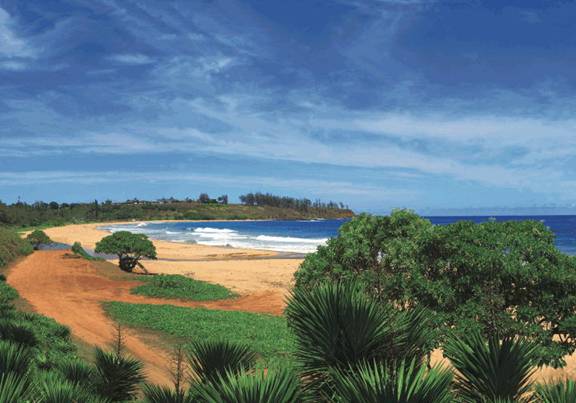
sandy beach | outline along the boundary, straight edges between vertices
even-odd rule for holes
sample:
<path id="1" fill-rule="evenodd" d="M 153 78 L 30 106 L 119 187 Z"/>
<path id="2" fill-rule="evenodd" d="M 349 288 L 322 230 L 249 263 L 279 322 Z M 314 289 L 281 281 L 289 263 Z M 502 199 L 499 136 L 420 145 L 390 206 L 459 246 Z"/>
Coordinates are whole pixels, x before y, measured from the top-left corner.
<path id="1" fill-rule="evenodd" d="M 154 261 L 150 260 L 143 262 L 147 270 L 153 273 L 176 274 L 191 276 L 197 279 L 220 284 L 240 294 L 248 294 L 256 292 L 270 291 L 285 296 L 289 292 L 293 279 L 293 274 L 303 260 L 299 258 L 282 258 L 281 254 L 269 251 L 210 246 L 153 240 L 157 252 L 158 260 Z M 94 249 L 96 243 L 110 233 L 97 228 L 111 223 L 97 223 L 93 224 L 78 224 L 49 228 L 44 231 L 53 241 L 69 244 L 79 242 L 86 248 Z"/>

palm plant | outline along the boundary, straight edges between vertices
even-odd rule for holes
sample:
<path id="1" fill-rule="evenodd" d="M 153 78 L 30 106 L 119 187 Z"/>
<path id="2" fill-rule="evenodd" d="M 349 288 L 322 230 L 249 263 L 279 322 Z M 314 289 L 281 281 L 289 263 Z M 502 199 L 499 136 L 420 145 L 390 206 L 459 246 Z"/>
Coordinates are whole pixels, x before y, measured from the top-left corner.
<path id="1" fill-rule="evenodd" d="M 7 340 L 27 346 L 31 347 L 36 346 L 38 342 L 37 338 L 32 330 L 24 326 L 18 324 L 10 320 L 5 319 L 0 321 L 0 339 Z"/>
<path id="2" fill-rule="evenodd" d="M 302 373 L 306 389 L 318 397 L 323 396 L 329 400 L 332 390 L 330 373 L 334 369 L 346 371 L 363 362 L 392 360 L 420 356 L 424 347 L 415 345 L 425 338 L 415 334 L 424 330 L 424 318 L 419 314 L 398 314 L 386 308 L 366 295 L 358 286 L 351 284 L 339 284 L 329 283 L 314 289 L 297 289 L 291 296 L 286 311 L 289 325 L 295 333 L 297 341 L 295 356 L 303 369 Z M 414 336 L 409 335 L 412 329 Z"/>
<path id="3" fill-rule="evenodd" d="M 530 401 L 530 395 L 532 384 L 530 379 L 534 371 L 532 363 L 535 358 L 536 345 L 521 338 L 507 338 L 500 340 L 495 337 L 490 337 L 487 343 L 479 332 L 472 332 L 459 338 L 453 337 L 448 340 L 444 348 L 444 353 L 450 360 L 457 371 L 455 380 L 456 384 L 455 388 L 458 395 L 463 402 L 478 402 L 511 401 L 517 402 Z"/>
<path id="4" fill-rule="evenodd" d="M 196 401 L 196 397 L 189 393 L 173 388 L 163 386 L 153 385 L 145 385 L 143 389 L 143 393 L 145 397 L 145 401 L 148 403 L 192 403 Z"/>
<path id="5" fill-rule="evenodd" d="M 140 361 L 113 353 L 106 352 L 97 347 L 96 352 L 96 366 L 95 389 L 99 395 L 113 402 L 129 400 L 133 399 L 137 395 L 139 383 L 144 382 L 143 365 Z"/>
<path id="6" fill-rule="evenodd" d="M 79 385 L 86 386 L 91 385 L 94 379 L 95 373 L 95 368 L 91 365 L 79 360 L 69 360 L 61 362 L 57 365 L 57 369 L 67 381 L 75 385 Z"/>
<path id="7" fill-rule="evenodd" d="M 535 396 L 538 401 L 544 403 L 576 403 L 576 382 L 573 380 L 565 380 L 553 383 L 536 385 L 536 391 Z"/>
<path id="8" fill-rule="evenodd" d="M 302 401 L 303 397 L 298 377 L 288 369 L 269 371 L 266 375 L 261 371 L 254 374 L 245 372 L 237 373 L 229 372 L 219 376 L 216 382 L 205 384 L 197 384 L 194 388 L 194 393 L 196 401 L 210 403 L 290 403 Z"/>
<path id="9" fill-rule="evenodd" d="M 16 344 L 12 342 L 0 341 L 0 375 L 8 373 L 13 373 L 19 376 L 24 376 L 29 370 L 33 358 L 32 353 L 29 349 L 21 345 Z"/>
<path id="10" fill-rule="evenodd" d="M 355 403 L 376 403 L 380 402 L 393 403 L 448 403 L 454 401 L 451 391 L 452 373 L 449 369 L 434 368 L 430 370 L 420 364 L 415 358 L 410 361 L 402 361 L 388 364 L 377 362 L 364 363 L 345 371 L 338 369 L 333 370 L 332 377 L 334 385 L 336 401 Z"/>
<path id="11" fill-rule="evenodd" d="M 235 373 L 251 368 L 254 364 L 256 360 L 256 355 L 249 347 L 227 341 L 197 341 L 191 344 L 188 356 L 188 362 L 193 376 L 192 383 L 196 382 L 205 383 L 216 381 L 221 376 L 228 372 Z"/>
<path id="12" fill-rule="evenodd" d="M 57 374 L 53 372 L 47 372 L 40 375 L 40 380 L 38 389 L 36 393 L 36 398 L 35 402 L 42 403 L 61 403 L 65 402 L 70 403 L 105 403 L 106 401 L 96 395 L 89 390 L 84 389 L 80 384 L 74 384 L 63 379 Z"/>
<path id="13" fill-rule="evenodd" d="M 11 372 L 4 373 L 0 373 L 0 403 L 10 403 L 26 401 L 33 396 L 34 389 L 34 385 L 31 379 L 28 375 L 21 375 Z"/>

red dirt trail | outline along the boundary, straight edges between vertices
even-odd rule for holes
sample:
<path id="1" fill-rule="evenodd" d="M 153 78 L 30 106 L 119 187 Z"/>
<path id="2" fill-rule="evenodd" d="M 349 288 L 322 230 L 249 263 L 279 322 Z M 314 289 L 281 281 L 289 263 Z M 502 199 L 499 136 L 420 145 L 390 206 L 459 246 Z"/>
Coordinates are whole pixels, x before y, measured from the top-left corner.
<path id="1" fill-rule="evenodd" d="M 130 289 L 142 283 L 137 281 L 117 280 L 105 276 L 87 260 L 66 258 L 66 251 L 38 251 L 13 266 L 9 271 L 8 283 L 18 290 L 19 294 L 39 313 L 48 316 L 69 327 L 74 335 L 90 345 L 105 347 L 110 345 L 114 338 L 114 322 L 106 316 L 101 303 L 107 301 L 169 305 L 188 307 L 203 307 L 211 309 L 244 311 L 280 315 L 285 307 L 283 297 L 279 292 L 272 290 L 239 297 L 234 299 L 202 302 L 160 299 L 130 294 Z M 169 353 L 148 343 L 133 330 L 125 330 L 126 349 L 144 363 L 149 382 L 161 384 L 170 384 L 169 365 Z"/>

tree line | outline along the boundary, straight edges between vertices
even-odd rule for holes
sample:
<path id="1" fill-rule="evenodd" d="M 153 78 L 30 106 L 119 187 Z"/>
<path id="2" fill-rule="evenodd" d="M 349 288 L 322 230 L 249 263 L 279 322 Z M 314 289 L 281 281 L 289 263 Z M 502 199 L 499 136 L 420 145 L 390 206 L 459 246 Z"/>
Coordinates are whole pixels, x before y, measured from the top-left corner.
<path id="1" fill-rule="evenodd" d="M 268 193 L 249 193 L 239 196 L 240 203 L 250 206 L 268 206 L 294 209 L 302 211 L 319 210 L 342 210 L 349 209 L 347 205 L 333 201 L 325 202 L 318 200 L 313 201 L 304 197 L 300 199 L 286 196 L 279 196 Z"/>

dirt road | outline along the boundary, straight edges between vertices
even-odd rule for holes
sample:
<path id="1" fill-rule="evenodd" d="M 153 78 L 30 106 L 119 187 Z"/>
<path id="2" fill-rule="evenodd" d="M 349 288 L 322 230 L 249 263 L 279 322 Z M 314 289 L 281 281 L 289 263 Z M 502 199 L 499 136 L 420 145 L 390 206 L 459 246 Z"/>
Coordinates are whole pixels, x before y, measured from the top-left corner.
<path id="1" fill-rule="evenodd" d="M 22 298 L 28 301 L 38 313 L 48 316 L 69 327 L 74 335 L 90 345 L 107 346 L 114 340 L 114 323 L 105 315 L 101 303 L 107 301 L 117 301 L 133 303 L 162 304 L 191 307 L 203 307 L 224 310 L 237 310 L 262 313 L 281 314 L 284 306 L 283 294 L 274 290 L 267 290 L 229 300 L 202 302 L 193 302 L 152 298 L 130 294 L 130 289 L 141 283 L 135 281 L 111 278 L 102 274 L 90 261 L 67 258 L 64 251 L 39 251 L 29 256 L 11 268 L 8 277 L 8 283 L 18 290 Z M 169 354 L 161 349 L 145 342 L 142 337 L 131 331 L 126 331 L 126 347 L 136 357 L 144 362 L 149 381 L 162 384 L 169 384 L 170 380 L 168 368 L 169 362 Z"/>

